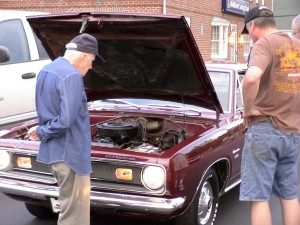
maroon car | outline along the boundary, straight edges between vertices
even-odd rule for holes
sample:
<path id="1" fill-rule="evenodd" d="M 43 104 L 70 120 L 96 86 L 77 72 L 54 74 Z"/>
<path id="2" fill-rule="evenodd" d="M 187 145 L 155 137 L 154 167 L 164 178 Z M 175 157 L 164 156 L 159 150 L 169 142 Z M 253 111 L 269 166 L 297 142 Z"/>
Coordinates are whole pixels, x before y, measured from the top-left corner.
<path id="1" fill-rule="evenodd" d="M 96 61 L 84 80 L 89 101 L 93 172 L 91 176 L 91 211 L 94 215 L 104 213 L 137 217 L 154 220 L 165 220 L 172 219 L 176 225 L 189 225 L 210 224 L 215 218 L 219 197 L 240 183 L 240 163 L 244 138 L 242 112 L 241 77 L 236 71 L 245 65 L 227 64 L 213 64 L 205 65 L 188 25 L 184 17 L 176 16 L 104 13 L 84 13 L 80 14 L 51 15 L 28 18 L 30 24 L 52 59 L 56 58 L 64 53 L 66 43 L 80 32 L 88 32 L 99 39 L 99 51 L 106 62 Z M 57 183 L 47 165 L 36 162 L 36 157 L 40 142 L 27 141 L 26 134 L 29 128 L 37 124 L 37 120 L 30 120 L 12 126 L 0 131 L 0 191 L 14 198 L 25 202 L 27 208 L 34 216 L 46 218 L 59 210 Z"/>

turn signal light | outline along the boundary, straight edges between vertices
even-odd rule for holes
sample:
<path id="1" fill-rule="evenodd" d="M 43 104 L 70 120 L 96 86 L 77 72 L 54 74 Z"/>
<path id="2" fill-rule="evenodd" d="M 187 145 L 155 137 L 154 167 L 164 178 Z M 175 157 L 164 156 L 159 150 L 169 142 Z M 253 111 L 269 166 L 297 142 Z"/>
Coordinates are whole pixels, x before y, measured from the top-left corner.
<path id="1" fill-rule="evenodd" d="M 23 168 L 30 169 L 32 168 L 31 158 L 27 157 L 18 157 L 17 162 L 19 168 Z"/>
<path id="2" fill-rule="evenodd" d="M 115 172 L 116 178 L 122 180 L 132 180 L 133 178 L 133 176 L 132 169 L 124 168 L 117 168 Z"/>

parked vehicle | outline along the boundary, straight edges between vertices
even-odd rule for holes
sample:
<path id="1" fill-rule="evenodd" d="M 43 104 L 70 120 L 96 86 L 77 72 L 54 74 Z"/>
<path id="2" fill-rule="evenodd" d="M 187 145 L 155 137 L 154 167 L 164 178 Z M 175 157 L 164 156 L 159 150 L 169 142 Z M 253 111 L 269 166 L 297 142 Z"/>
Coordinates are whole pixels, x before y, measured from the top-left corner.
<path id="1" fill-rule="evenodd" d="M 0 45 L 5 47 L 9 50 L 10 60 L 5 62 L 0 63 L 0 125 L 2 125 L 22 120 L 36 117 L 35 106 L 35 89 L 36 77 L 40 69 L 46 64 L 50 62 L 50 60 L 39 40 L 32 31 L 32 30 L 25 16 L 31 15 L 44 14 L 42 13 L 32 12 L 12 11 L 0 10 Z"/>
<path id="2" fill-rule="evenodd" d="M 139 14 L 95 13 L 52 15 L 27 18 L 30 24 L 53 60 L 63 52 L 65 44 L 80 31 L 92 34 L 99 40 L 100 53 L 107 63 L 102 63 L 98 58 L 94 63 L 93 68 L 84 79 L 87 97 L 89 101 L 93 172 L 91 176 L 91 214 L 107 213 L 156 220 L 165 220 L 172 219 L 178 225 L 190 225 L 211 224 L 216 215 L 219 197 L 240 183 L 240 163 L 244 140 L 241 78 L 238 74 L 236 68 L 211 64 L 206 67 L 187 23 L 183 17 Z M 36 217 L 47 217 L 59 210 L 57 184 L 47 165 L 36 162 L 36 157 L 40 142 L 27 141 L 26 134 L 29 128 L 37 124 L 37 120 L 29 120 L 0 131 L 0 190 L 11 197 L 25 202 L 27 209 Z"/>

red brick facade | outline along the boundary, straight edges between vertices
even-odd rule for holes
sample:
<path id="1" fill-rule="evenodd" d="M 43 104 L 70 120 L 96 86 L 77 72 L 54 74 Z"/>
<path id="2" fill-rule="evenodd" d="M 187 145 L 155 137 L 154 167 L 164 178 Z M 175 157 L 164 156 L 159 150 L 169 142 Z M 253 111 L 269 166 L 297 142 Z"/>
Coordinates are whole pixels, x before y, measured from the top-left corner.
<path id="1" fill-rule="evenodd" d="M 125 12 L 151 13 L 158 14 L 164 13 L 169 14 L 183 15 L 190 18 L 190 25 L 200 51 L 205 61 L 211 61 L 211 24 L 213 17 L 218 17 L 228 21 L 232 24 L 236 24 L 238 28 L 238 34 L 240 34 L 243 27 L 243 17 L 222 12 L 222 0 L 75 0 L 22 0 L 10 0 L 4 1 L 0 0 L 0 9 L 7 9 L 33 11 L 41 11 L 55 13 L 87 11 L 102 11 Z M 251 2 L 251 6 L 260 5 L 263 3 L 270 8 L 272 5 L 272 0 L 248 0 Z M 243 54 L 243 45 L 237 45 L 237 62 L 245 62 L 245 58 Z M 228 52 L 228 57 L 221 60 L 229 61 L 230 57 Z"/>

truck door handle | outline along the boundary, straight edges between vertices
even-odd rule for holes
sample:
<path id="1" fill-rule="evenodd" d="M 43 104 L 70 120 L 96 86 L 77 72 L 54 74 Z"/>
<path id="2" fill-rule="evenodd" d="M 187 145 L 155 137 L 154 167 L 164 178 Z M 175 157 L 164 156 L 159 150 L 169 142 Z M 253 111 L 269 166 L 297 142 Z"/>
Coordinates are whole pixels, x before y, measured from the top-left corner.
<path id="1" fill-rule="evenodd" d="M 36 77 L 36 73 L 32 72 L 30 73 L 28 73 L 22 74 L 22 79 L 31 79 Z"/>

